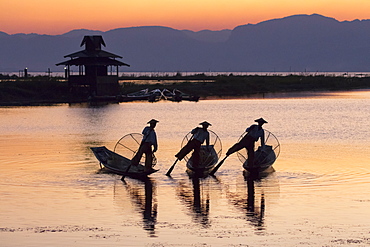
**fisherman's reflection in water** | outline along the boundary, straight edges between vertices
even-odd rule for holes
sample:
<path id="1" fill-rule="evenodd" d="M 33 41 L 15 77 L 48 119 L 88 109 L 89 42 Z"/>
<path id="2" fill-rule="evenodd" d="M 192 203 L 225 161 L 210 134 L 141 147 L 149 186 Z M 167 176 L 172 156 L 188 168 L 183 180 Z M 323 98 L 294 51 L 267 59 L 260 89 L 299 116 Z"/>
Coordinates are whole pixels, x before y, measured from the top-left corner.
<path id="1" fill-rule="evenodd" d="M 128 183 L 124 182 L 128 192 L 134 205 L 136 205 L 138 210 L 140 210 L 143 216 L 143 228 L 148 231 L 148 232 L 151 237 L 155 237 L 155 226 L 157 222 L 157 211 L 158 205 L 155 196 L 155 183 L 149 178 L 141 181 L 134 181 L 137 182 L 130 185 Z M 144 186 L 144 192 L 143 189 L 143 184 Z"/>
<path id="2" fill-rule="evenodd" d="M 257 227 L 257 230 L 264 230 L 264 221 L 265 201 L 264 194 L 262 191 L 261 195 L 260 206 L 255 207 L 255 200 L 256 202 L 255 193 L 255 189 L 254 185 L 255 181 L 252 179 L 248 179 L 246 180 L 247 184 L 247 193 L 248 191 L 246 210 L 247 208 L 247 218 L 253 225 Z"/>
<path id="3" fill-rule="evenodd" d="M 242 211 L 246 211 L 246 218 L 257 231 L 258 232 L 265 230 L 264 222 L 265 202 L 265 197 L 263 191 L 261 191 L 260 196 L 256 197 L 255 189 L 255 185 L 258 181 L 252 178 L 246 178 L 245 183 L 240 183 L 242 188 L 238 187 L 237 191 L 231 191 L 226 185 L 226 191 L 227 197 L 232 204 L 237 208 L 241 209 Z"/>
<path id="4" fill-rule="evenodd" d="M 210 197 L 208 191 L 202 189 L 200 183 L 200 179 L 196 177 L 191 178 L 192 188 L 184 182 L 180 182 L 177 189 L 177 193 L 182 202 L 191 210 L 191 214 L 193 217 L 193 221 L 200 224 L 206 228 L 210 227 L 209 210 L 210 212 Z M 204 193 L 207 193 L 205 196 Z"/>

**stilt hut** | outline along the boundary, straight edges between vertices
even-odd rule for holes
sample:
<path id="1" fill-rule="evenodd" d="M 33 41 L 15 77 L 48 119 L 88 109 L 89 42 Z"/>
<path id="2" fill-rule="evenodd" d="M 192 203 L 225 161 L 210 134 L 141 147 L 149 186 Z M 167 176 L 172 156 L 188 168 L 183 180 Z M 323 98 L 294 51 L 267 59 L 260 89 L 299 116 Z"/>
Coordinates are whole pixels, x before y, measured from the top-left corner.
<path id="1" fill-rule="evenodd" d="M 69 87 L 72 94 L 76 96 L 100 97 L 103 96 L 117 96 L 119 93 L 119 84 L 118 82 L 119 66 L 130 66 L 116 59 L 123 57 L 103 50 L 102 51 L 101 46 L 106 46 L 102 36 L 85 36 L 84 37 L 80 46 L 85 45 L 85 49 L 65 56 L 71 59 L 57 64 L 57 66 L 61 65 L 65 66 L 65 73 L 68 78 Z M 78 74 L 71 73 L 71 66 L 78 66 Z"/>

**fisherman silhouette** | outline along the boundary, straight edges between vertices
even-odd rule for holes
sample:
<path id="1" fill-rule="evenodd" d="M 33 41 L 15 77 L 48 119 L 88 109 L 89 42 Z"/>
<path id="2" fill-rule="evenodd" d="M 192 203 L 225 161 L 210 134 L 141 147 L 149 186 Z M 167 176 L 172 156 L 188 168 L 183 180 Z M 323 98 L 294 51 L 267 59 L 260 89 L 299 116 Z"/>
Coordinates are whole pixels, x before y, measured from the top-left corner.
<path id="1" fill-rule="evenodd" d="M 144 172 L 149 172 L 153 170 L 152 166 L 153 160 L 153 154 L 157 151 L 158 147 L 157 141 L 157 137 L 154 129 L 159 121 L 152 119 L 147 123 L 151 125 L 146 127 L 145 127 L 142 132 L 143 136 L 140 146 L 137 152 L 131 161 L 131 165 L 135 165 L 134 166 L 138 165 L 143 154 L 145 154 L 145 163 Z M 153 145 L 153 150 L 152 148 Z"/>
<path id="2" fill-rule="evenodd" d="M 247 150 L 248 158 L 248 166 L 253 166 L 254 162 L 254 155 L 255 141 L 256 143 L 260 137 L 261 141 L 261 146 L 265 145 L 264 131 L 262 127 L 263 124 L 268 122 L 263 119 L 264 118 L 260 118 L 255 120 L 258 124 L 258 125 L 254 124 L 247 128 L 246 130 L 247 134 L 237 143 L 235 144 L 227 151 L 226 156 L 228 156 L 244 148 Z"/>
<path id="3" fill-rule="evenodd" d="M 191 139 L 188 142 L 175 156 L 176 157 L 181 161 L 185 156 L 193 150 L 192 157 L 192 162 L 194 167 L 198 167 L 199 166 L 201 145 L 206 141 L 206 145 L 208 149 L 209 147 L 209 133 L 207 129 L 207 128 L 212 125 L 206 121 L 203 122 L 199 124 L 202 125 L 202 128 L 198 127 L 194 128 L 191 132 L 193 135 Z"/>

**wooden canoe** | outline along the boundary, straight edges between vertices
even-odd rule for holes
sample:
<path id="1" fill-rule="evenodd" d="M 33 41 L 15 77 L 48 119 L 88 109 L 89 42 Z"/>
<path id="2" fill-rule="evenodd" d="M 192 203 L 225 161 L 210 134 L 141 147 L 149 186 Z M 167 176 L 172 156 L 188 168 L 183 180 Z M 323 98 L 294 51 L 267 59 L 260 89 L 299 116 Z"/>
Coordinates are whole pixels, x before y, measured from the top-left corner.
<path id="1" fill-rule="evenodd" d="M 112 151 L 108 149 L 104 146 L 100 147 L 92 147 L 90 148 L 100 163 L 101 167 L 107 171 L 113 173 L 134 178 L 141 178 L 146 177 L 151 174 L 158 171 L 154 169 L 149 172 L 144 172 L 144 166 L 140 164 L 136 166 L 130 166 L 131 160 Z"/>
<path id="2" fill-rule="evenodd" d="M 188 160 L 186 165 L 187 169 L 186 171 L 190 177 L 207 177 L 217 163 L 218 161 L 218 156 L 214 147 L 214 145 L 209 145 L 209 149 L 208 151 L 206 145 L 202 145 L 201 147 L 200 156 L 200 163 L 198 168 L 193 165 L 192 158 Z"/>

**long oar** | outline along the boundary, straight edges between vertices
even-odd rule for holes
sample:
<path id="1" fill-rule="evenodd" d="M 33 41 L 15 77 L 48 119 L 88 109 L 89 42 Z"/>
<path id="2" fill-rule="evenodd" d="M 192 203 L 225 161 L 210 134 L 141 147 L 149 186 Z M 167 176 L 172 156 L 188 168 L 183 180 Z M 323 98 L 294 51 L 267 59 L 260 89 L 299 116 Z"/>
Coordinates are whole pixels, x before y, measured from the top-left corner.
<path id="1" fill-rule="evenodd" d="M 141 143 L 145 142 L 149 136 L 149 135 L 153 129 L 150 129 L 148 135 L 144 138 L 146 139 L 143 139 Z M 127 174 L 130 169 L 132 165 L 131 161 L 128 167 L 125 172 Z M 124 180 L 125 176 L 124 174 L 121 179 L 122 180 Z M 141 145 L 140 143 L 139 148 L 137 151 L 138 152 L 141 146 Z"/>
<path id="2" fill-rule="evenodd" d="M 131 161 L 128 167 L 125 172 L 125 174 L 127 174 L 130 169 L 132 165 L 131 166 Z M 126 175 L 123 175 L 122 174 L 121 180 L 123 181 L 124 180 Z"/>
<path id="3" fill-rule="evenodd" d="M 176 160 L 170 168 L 166 174 L 167 176 L 171 176 L 170 175 L 174 168 L 179 159 L 177 158 Z"/>
<path id="4" fill-rule="evenodd" d="M 227 156 L 223 158 L 215 168 L 208 174 L 213 175 L 214 175 L 214 174 L 221 166 L 224 162 L 228 156 L 227 154 Z"/>
<path id="5" fill-rule="evenodd" d="M 179 159 L 177 158 L 166 174 L 167 176 L 171 176 L 170 175 Z M 193 139 L 194 135 L 194 133 L 188 141 L 188 143 Z"/>

